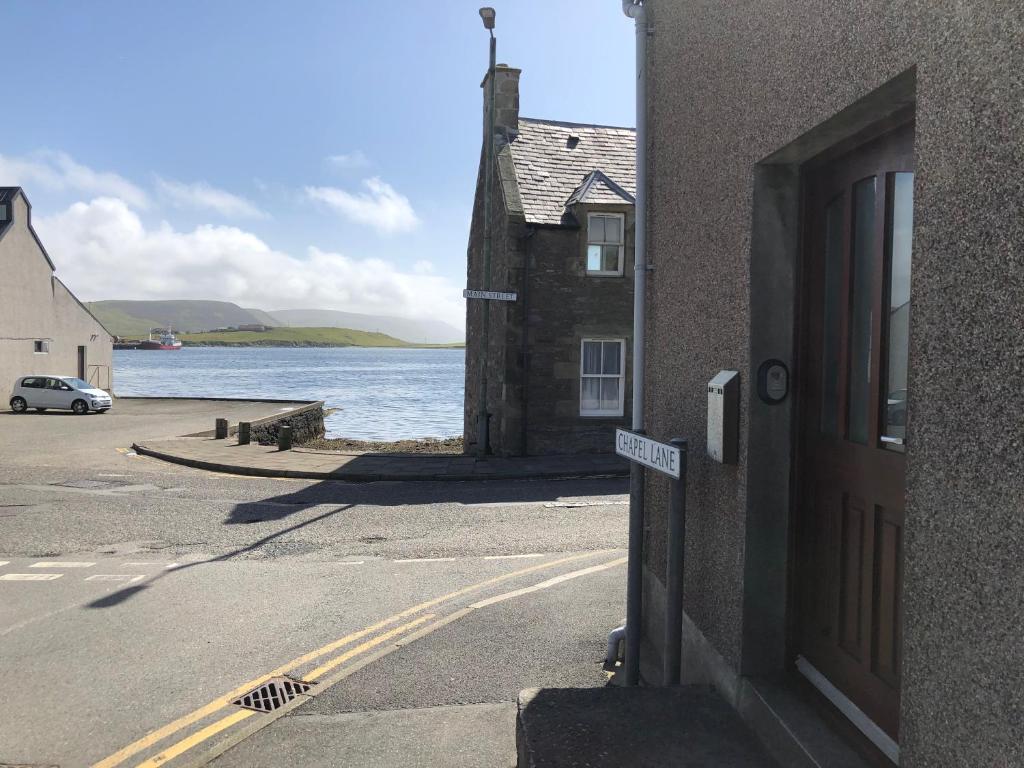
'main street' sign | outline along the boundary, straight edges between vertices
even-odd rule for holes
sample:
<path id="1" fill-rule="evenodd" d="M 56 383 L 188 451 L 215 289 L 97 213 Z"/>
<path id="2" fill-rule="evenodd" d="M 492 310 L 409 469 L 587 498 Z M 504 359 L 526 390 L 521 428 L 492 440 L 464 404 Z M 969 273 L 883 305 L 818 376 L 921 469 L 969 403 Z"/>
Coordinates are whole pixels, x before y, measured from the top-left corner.
<path id="1" fill-rule="evenodd" d="M 517 300 L 517 294 L 513 292 L 489 291 L 464 289 L 463 294 L 464 298 L 484 299 L 489 300 L 508 301 L 513 302 Z"/>
<path id="2" fill-rule="evenodd" d="M 670 445 L 657 442 L 651 439 L 626 430 L 616 429 L 616 453 L 621 456 L 665 474 L 675 479 L 680 479 L 680 449 Z"/>

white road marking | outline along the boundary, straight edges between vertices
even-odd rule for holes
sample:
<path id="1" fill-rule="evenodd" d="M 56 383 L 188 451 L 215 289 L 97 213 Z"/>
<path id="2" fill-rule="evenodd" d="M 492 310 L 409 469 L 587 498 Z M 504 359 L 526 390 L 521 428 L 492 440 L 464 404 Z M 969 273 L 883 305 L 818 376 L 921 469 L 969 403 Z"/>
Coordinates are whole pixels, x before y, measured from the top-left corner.
<path id="1" fill-rule="evenodd" d="M 393 563 L 404 563 L 427 562 L 452 562 L 457 560 L 457 558 L 451 557 L 449 558 L 418 558 L 394 560 Z"/>
<path id="2" fill-rule="evenodd" d="M 55 561 L 41 561 L 28 566 L 31 568 L 86 568 L 95 566 L 95 562 Z"/>
<path id="3" fill-rule="evenodd" d="M 478 609 L 520 596 L 539 591 L 576 578 L 624 564 L 628 558 L 623 557 L 616 560 L 565 574 L 547 580 L 531 586 L 479 601 L 470 605 L 470 608 Z"/>
<path id="4" fill-rule="evenodd" d="M 126 574 L 95 574 L 89 576 L 84 579 L 86 581 L 123 582 L 133 583 L 145 578 L 145 574 L 136 575 Z"/>
<path id="5" fill-rule="evenodd" d="M 337 561 L 336 565 L 361 565 L 365 563 L 365 561 Z"/>
<path id="6" fill-rule="evenodd" d="M 98 473 L 97 476 L 100 477 L 129 477 L 125 474 L 111 473 Z"/>
<path id="7" fill-rule="evenodd" d="M 162 562 L 144 561 L 139 561 L 137 562 L 126 562 L 121 565 L 124 567 L 171 567 Z"/>
<path id="8" fill-rule="evenodd" d="M 25 574 L 12 573 L 0 575 L 0 580 L 9 581 L 49 581 L 61 578 L 64 574 L 59 573 L 53 574 L 35 573 L 37 574 Z"/>
<path id="9" fill-rule="evenodd" d="M 10 561 L 0 561 L 0 566 L 4 566 L 9 564 Z"/>
<path id="10" fill-rule="evenodd" d="M 541 553 L 531 553 L 529 554 L 496 555 L 482 557 L 485 560 L 493 560 L 516 559 L 538 558 L 545 556 Z"/>

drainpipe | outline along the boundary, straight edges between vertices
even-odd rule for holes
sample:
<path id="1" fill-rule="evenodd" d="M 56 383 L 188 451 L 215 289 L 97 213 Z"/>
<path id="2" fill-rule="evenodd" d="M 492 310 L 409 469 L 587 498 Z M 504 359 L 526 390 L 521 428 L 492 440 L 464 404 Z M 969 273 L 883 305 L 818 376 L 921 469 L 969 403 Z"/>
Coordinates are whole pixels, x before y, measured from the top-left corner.
<path id="1" fill-rule="evenodd" d="M 643 0 L 622 0 L 623 13 L 635 21 L 636 37 L 636 187 L 635 210 L 633 347 L 632 382 L 632 430 L 643 433 L 644 425 L 645 316 L 646 306 L 646 114 L 647 108 L 646 81 L 647 39 L 650 32 Z M 640 463 L 632 462 L 630 477 L 629 536 L 627 584 L 627 611 L 625 653 L 625 684 L 632 687 L 639 683 L 640 642 L 642 623 L 642 571 L 644 520 L 644 472 Z"/>

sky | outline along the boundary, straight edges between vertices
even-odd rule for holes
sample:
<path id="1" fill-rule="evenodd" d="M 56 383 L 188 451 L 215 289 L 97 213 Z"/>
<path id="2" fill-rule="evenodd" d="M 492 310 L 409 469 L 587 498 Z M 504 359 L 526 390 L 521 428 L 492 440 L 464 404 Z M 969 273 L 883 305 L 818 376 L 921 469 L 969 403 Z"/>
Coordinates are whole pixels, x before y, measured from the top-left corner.
<path id="1" fill-rule="evenodd" d="M 64 280 L 80 299 L 218 299 L 265 310 L 311 308 L 441 319 L 463 328 L 466 248 L 482 134 L 482 78 L 487 68 L 487 36 L 477 12 L 480 3 L 461 0 L 304 0 L 292 4 L 259 0 L 93 0 L 3 0 L 0 45 L 6 60 L 0 133 L 0 186 L 22 185 L 33 206 L 33 222 Z M 498 62 L 521 68 L 522 116 L 626 126 L 634 125 L 634 28 L 616 0 L 492 0 L 497 13 Z"/>

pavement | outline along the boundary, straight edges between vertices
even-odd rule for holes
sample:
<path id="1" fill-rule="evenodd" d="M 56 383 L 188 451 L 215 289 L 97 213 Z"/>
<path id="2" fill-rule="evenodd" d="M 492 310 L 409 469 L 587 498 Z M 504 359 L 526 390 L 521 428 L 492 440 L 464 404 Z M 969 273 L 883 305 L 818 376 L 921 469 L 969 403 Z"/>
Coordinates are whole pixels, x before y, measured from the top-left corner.
<path id="1" fill-rule="evenodd" d="M 214 417 L 249 420 L 266 414 L 267 404 L 191 401 L 124 401 L 106 416 L 0 415 L 0 678 L 14 682 L 0 699 L 0 765 L 58 765 L 64 768 L 359 765 L 367 768 L 516 765 L 517 696 L 523 688 L 604 690 L 608 679 L 602 667 L 607 632 L 623 620 L 628 503 L 626 478 L 379 482 L 268 478 L 204 471 L 139 455 L 128 447 L 141 435 L 157 442 L 208 428 Z M 311 689 L 276 711 L 255 713 L 232 702 L 278 674 L 310 681 Z"/>
<path id="2" fill-rule="evenodd" d="M 173 439 L 136 441 L 132 446 L 138 453 L 171 462 L 212 471 L 254 476 L 356 481 L 471 480 L 624 476 L 628 474 L 628 463 L 614 454 L 530 457 L 476 457 L 450 454 L 383 454 L 347 453 L 301 449 L 281 451 L 275 446 L 238 445 L 235 438 L 219 440 L 209 437 L 181 437 Z"/>
<path id="3" fill-rule="evenodd" d="M 140 402 L 103 416 L 0 415 L 0 676 L 14 682 L 0 699 L 0 764 L 79 766 L 186 766 L 231 759 L 253 739 L 270 739 L 259 761 L 289 767 L 307 747 L 303 727 L 321 734 L 323 754 L 336 765 L 503 765 L 514 760 L 515 697 L 523 686 L 604 686 L 601 664 L 607 631 L 624 615 L 627 480 L 620 478 L 363 483 L 247 477 L 204 471 L 144 457 L 129 449 L 132 438 L 203 430 L 226 404 Z M 292 721 L 289 711 L 250 714 L 230 703 L 273 673 L 310 677 L 323 667 Z M 299 717 L 317 718 L 338 728 L 317 727 Z"/>
<path id="4" fill-rule="evenodd" d="M 70 453 L 77 462 L 109 464 L 116 449 L 128 450 L 134 441 L 146 439 L 167 439 L 212 429 L 216 418 L 223 417 L 234 423 L 254 420 L 304 406 L 306 402 L 156 398 L 115 398 L 113 407 L 104 414 L 92 413 L 82 416 L 60 411 L 16 413 L 0 409 L 0 457 L 5 465 L 46 467 L 66 464 Z"/>
<path id="5" fill-rule="evenodd" d="M 738 714 L 712 688 L 701 686 L 677 686 L 656 688 L 548 689 L 525 690 L 519 697 L 517 728 L 519 768 L 563 768 L 567 766 L 653 768 L 776 768 L 777 764 L 742 723 Z"/>

